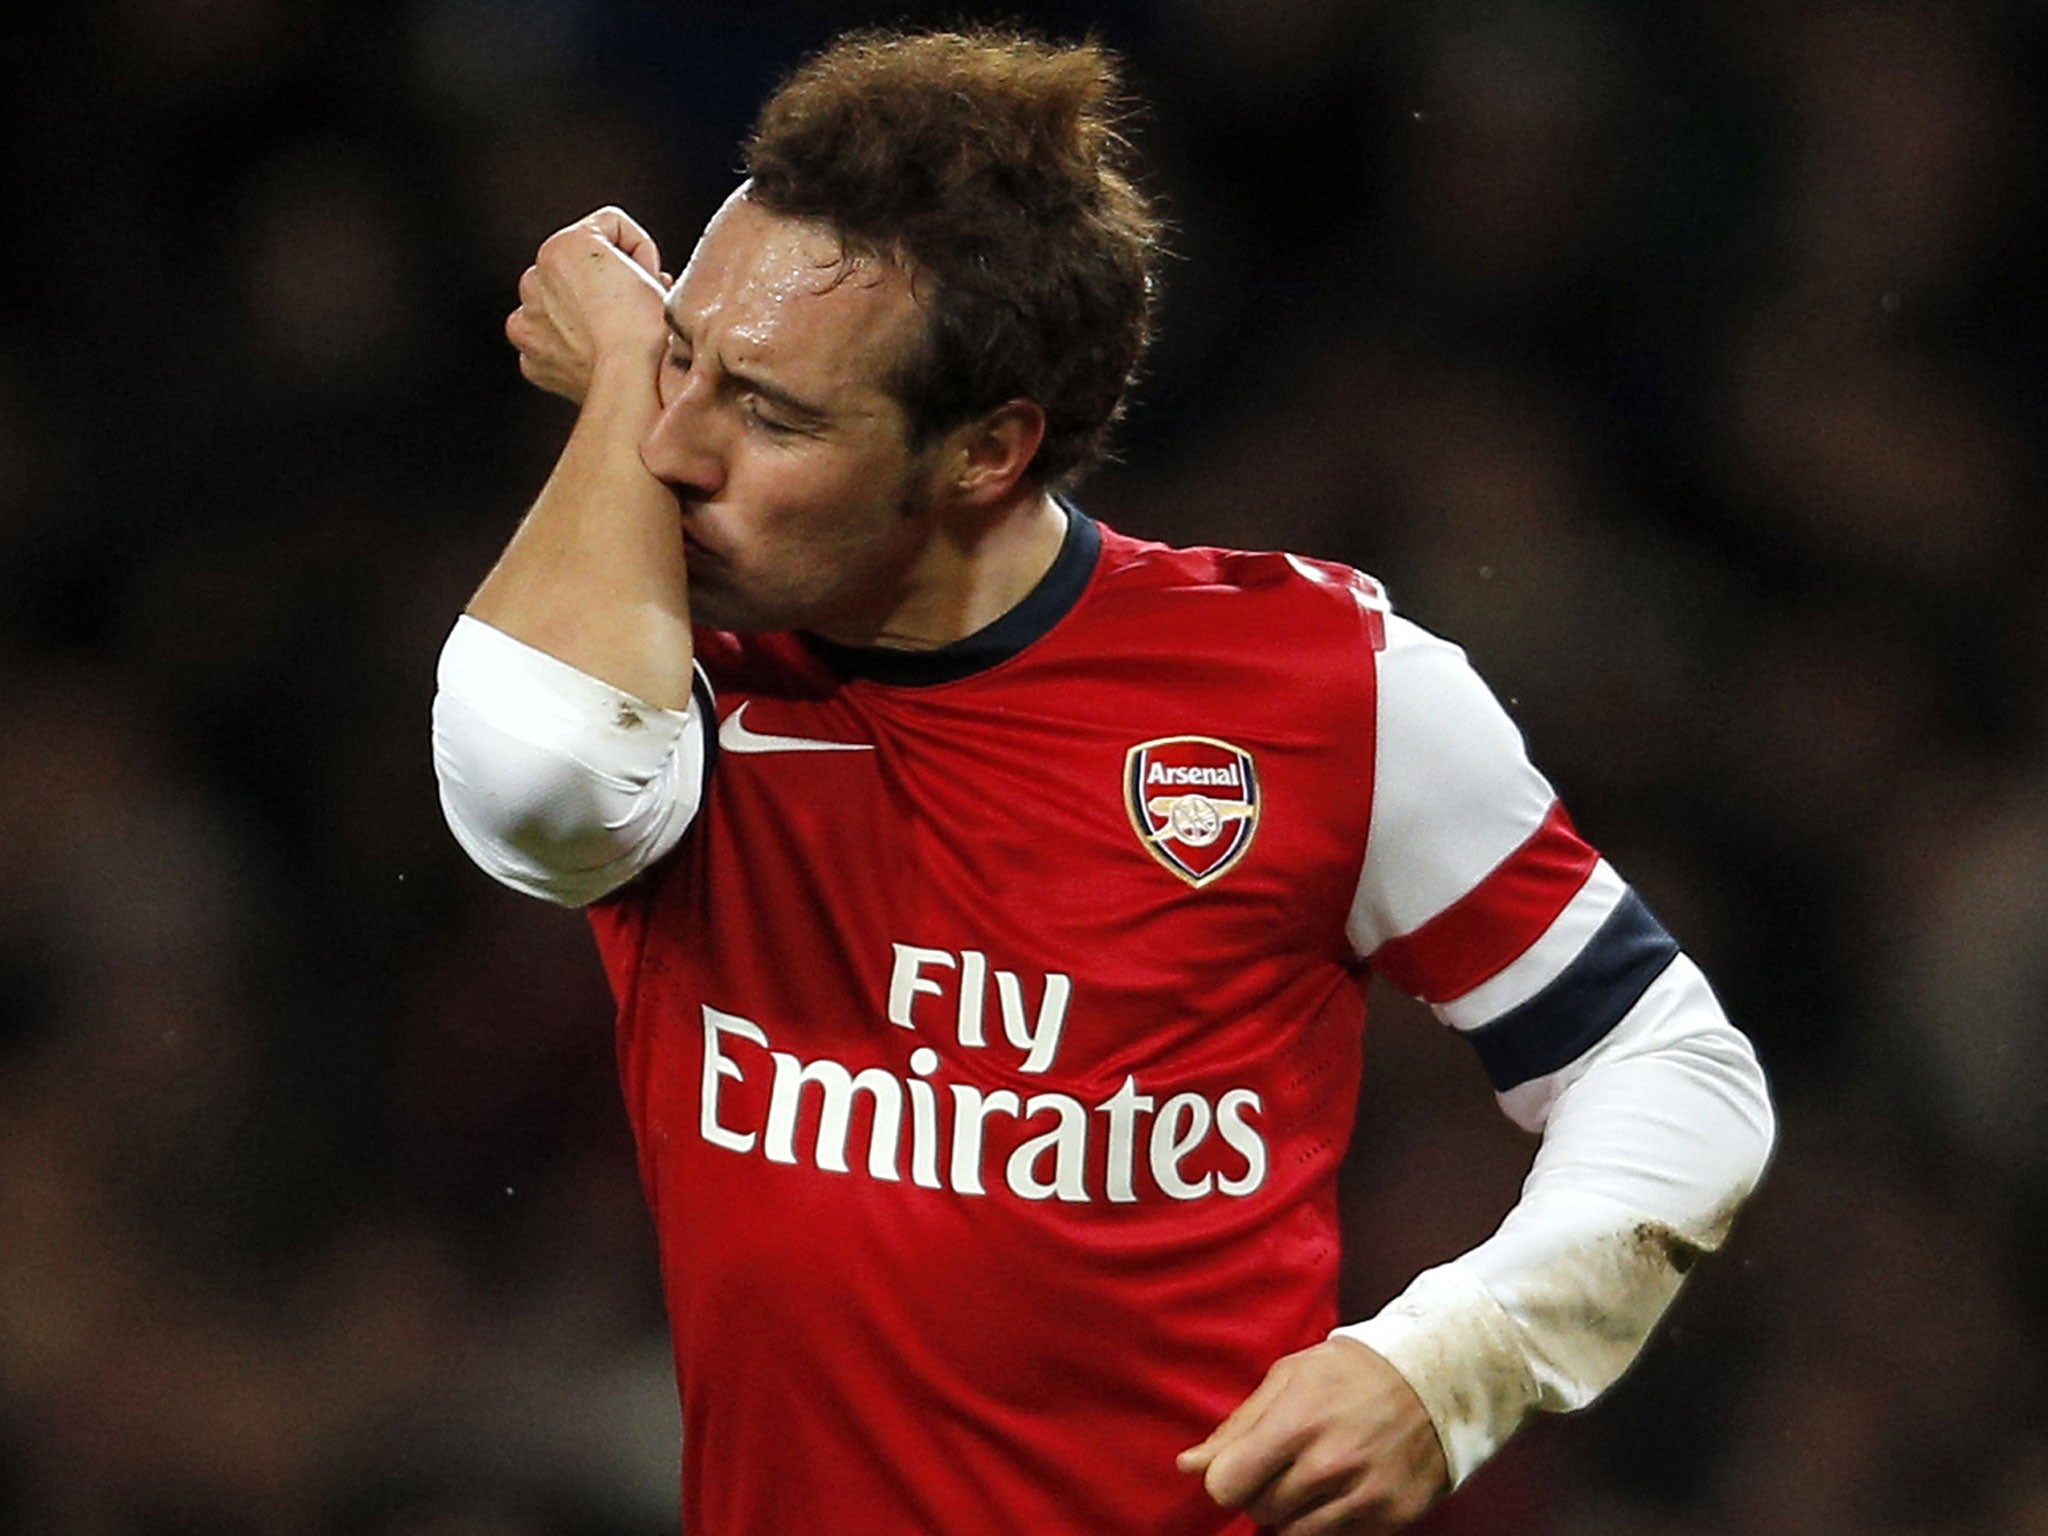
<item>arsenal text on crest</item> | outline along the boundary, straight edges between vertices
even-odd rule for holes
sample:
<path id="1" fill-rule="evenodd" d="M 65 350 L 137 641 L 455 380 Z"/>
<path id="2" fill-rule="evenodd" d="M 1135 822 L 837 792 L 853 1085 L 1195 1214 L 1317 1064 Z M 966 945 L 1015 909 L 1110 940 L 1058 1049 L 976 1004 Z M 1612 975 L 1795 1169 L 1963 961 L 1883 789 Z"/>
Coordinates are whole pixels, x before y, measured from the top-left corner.
<path id="1" fill-rule="evenodd" d="M 1250 752 L 1220 739 L 1191 735 L 1155 739 L 1130 748 L 1124 774 L 1126 808 L 1142 846 L 1163 865 L 1198 889 L 1220 877 L 1242 858 L 1252 842 L 1260 814 L 1260 798 L 1254 761 Z"/>

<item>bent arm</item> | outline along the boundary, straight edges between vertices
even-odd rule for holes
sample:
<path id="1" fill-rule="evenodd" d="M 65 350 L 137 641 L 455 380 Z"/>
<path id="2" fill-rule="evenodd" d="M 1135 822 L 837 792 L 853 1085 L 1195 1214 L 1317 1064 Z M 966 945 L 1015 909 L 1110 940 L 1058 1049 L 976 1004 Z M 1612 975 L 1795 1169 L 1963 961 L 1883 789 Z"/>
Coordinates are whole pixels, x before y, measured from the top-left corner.
<path id="1" fill-rule="evenodd" d="M 617 209 L 605 209 L 549 237 L 520 285 L 521 304 L 506 323 L 528 379 L 581 402 L 575 426 L 545 487 L 468 606 L 469 614 L 660 709 L 682 710 L 690 698 L 692 649 L 683 540 L 677 496 L 640 461 L 639 445 L 660 411 L 656 377 L 666 334 L 656 252 L 648 235 Z"/>
<path id="2" fill-rule="evenodd" d="M 1694 1257 L 1721 1246 L 1736 1211 L 1761 1177 L 1775 1129 L 1763 1074 L 1750 1043 L 1729 1023 L 1704 978 L 1616 872 L 1578 837 L 1548 784 L 1529 764 L 1518 732 L 1456 649 L 1394 616 L 1378 672 L 1378 743 L 1372 828 L 1351 924 L 1352 944 L 1397 985 L 1426 1001 L 1479 1051 L 1505 1112 L 1544 1139 L 1518 1202 L 1492 1237 L 1471 1252 L 1421 1275 L 1376 1318 L 1337 1331 L 1386 1357 L 1411 1385 L 1434 1421 L 1454 1486 L 1485 1460 L 1532 1410 L 1582 1407 L 1626 1371 L 1673 1299 Z"/>
<path id="3" fill-rule="evenodd" d="M 1486 1460 L 1533 1410 L 1573 1410 L 1592 1401 L 1627 1370 L 1672 1302 L 1694 1257 L 1722 1246 L 1736 1210 L 1761 1177 L 1775 1131 L 1761 1067 L 1746 1039 L 1727 1022 L 1698 969 L 1682 955 L 1675 958 L 1616 1026 L 1578 1060 L 1499 1095 L 1504 1108 L 1526 1128 L 1543 1130 L 1543 1141 L 1519 1201 L 1492 1237 L 1461 1257 L 1422 1274 L 1376 1317 L 1336 1331 L 1373 1349 L 1395 1366 L 1421 1399 L 1436 1427 L 1455 1486 Z"/>
<path id="4" fill-rule="evenodd" d="M 467 615 L 459 619 L 441 654 L 433 712 L 433 755 L 444 815 L 459 844 L 484 871 L 510 888 L 565 906 L 581 906 L 609 894 L 667 854 L 681 840 L 701 801 L 710 750 L 704 723 L 713 713 L 705 683 L 682 711 L 657 708 Z"/>

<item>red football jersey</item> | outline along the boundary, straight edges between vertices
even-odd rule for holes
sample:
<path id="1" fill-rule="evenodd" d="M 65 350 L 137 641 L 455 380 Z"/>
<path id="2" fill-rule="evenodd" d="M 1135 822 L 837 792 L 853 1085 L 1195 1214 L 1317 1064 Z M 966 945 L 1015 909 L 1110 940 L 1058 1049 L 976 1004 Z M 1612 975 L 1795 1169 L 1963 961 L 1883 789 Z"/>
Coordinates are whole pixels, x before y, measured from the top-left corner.
<path id="1" fill-rule="evenodd" d="M 684 1529 L 692 1536 L 923 1532 L 1155 1536 L 1250 1530 L 1173 1466 L 1289 1352 L 1322 1340 L 1337 1321 L 1336 1171 L 1349 1137 L 1361 1062 L 1365 968 L 1345 936 L 1372 817 L 1375 654 L 1386 633 L 1377 588 L 1357 574 L 1280 555 L 1170 549 L 1125 538 L 1076 514 L 1059 562 L 1025 603 L 983 633 L 937 653 L 856 652 L 798 636 L 698 636 L 723 743 L 694 824 L 677 852 L 591 912 L 620 1010 L 620 1067 L 659 1243 L 684 1413 Z"/>

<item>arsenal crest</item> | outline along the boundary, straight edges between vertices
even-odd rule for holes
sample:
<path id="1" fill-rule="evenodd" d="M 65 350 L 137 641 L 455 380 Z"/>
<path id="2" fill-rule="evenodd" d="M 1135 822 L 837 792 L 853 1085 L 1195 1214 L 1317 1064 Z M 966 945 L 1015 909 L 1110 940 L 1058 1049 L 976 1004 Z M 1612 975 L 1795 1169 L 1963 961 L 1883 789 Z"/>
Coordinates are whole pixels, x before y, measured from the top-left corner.
<path id="1" fill-rule="evenodd" d="M 1143 846 L 1166 867 L 1199 889 L 1231 869 L 1247 852 L 1258 824 L 1260 799 L 1252 754 L 1227 742 L 1202 736 L 1178 736 L 1147 741 L 1128 750 L 1125 774 L 1127 812 Z"/>

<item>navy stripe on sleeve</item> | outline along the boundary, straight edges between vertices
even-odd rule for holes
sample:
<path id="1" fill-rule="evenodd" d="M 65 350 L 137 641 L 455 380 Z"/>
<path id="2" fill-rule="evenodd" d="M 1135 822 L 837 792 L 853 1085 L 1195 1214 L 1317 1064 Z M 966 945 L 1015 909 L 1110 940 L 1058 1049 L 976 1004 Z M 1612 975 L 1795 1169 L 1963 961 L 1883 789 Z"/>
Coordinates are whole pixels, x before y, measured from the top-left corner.
<path id="1" fill-rule="evenodd" d="M 1478 1053 L 1497 1093 L 1568 1066 L 1614 1028 L 1679 953 L 1678 945 L 1631 889 L 1571 964 L 1540 993 L 1466 1036 Z"/>

